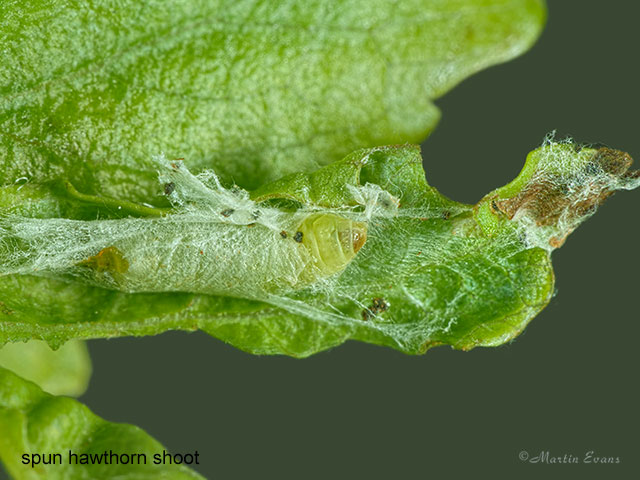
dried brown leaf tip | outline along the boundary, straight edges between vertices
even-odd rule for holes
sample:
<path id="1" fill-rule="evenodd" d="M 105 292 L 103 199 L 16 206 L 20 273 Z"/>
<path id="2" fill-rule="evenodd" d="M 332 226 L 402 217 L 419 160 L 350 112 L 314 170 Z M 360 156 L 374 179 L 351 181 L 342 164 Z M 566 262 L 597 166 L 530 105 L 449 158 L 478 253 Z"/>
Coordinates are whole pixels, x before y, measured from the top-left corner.
<path id="1" fill-rule="evenodd" d="M 567 235 L 583 218 L 592 214 L 604 200 L 620 188 L 625 188 L 625 183 L 640 176 L 638 171 L 628 172 L 633 160 L 628 153 L 604 147 L 596 150 L 591 157 L 581 168 L 562 172 L 543 169 L 536 173 L 518 194 L 510 198 L 493 200 L 491 205 L 493 209 L 505 214 L 511 219 L 524 214 L 540 226 L 548 226 L 552 225 L 565 226 Z"/>
<path id="2" fill-rule="evenodd" d="M 591 162 L 587 167 L 592 169 L 593 173 L 597 173 L 598 168 L 607 173 L 614 176 L 623 177 L 634 174 L 638 175 L 638 172 L 628 172 L 628 170 L 634 161 L 629 154 L 625 152 L 605 147 L 598 149 Z"/>

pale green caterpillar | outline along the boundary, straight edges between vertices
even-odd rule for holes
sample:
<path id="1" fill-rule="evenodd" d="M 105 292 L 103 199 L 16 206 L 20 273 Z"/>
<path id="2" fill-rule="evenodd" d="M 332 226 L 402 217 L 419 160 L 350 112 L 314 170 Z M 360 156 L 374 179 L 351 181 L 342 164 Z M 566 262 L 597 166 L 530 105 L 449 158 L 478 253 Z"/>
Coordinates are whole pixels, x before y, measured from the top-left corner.
<path id="1" fill-rule="evenodd" d="M 258 224 L 251 226 L 238 225 L 207 220 L 190 215 L 177 215 L 158 219 L 130 218 L 117 220 L 87 221 L 48 219 L 7 218 L 0 222 L 3 238 L 1 274 L 32 274 L 60 278 L 74 277 L 97 286 L 129 292 L 147 292 L 178 291 L 260 298 L 265 293 L 299 288 L 341 272 L 353 259 L 366 240 L 366 224 L 332 214 L 311 214 L 301 221 L 294 233 L 283 235 Z"/>
<path id="2" fill-rule="evenodd" d="M 176 213 L 154 218 L 129 218 L 87 221 L 56 218 L 41 219 L 12 216 L 0 218 L 0 274 L 32 274 L 64 279 L 78 279 L 96 286 L 128 292 L 168 292 L 179 291 L 260 299 L 266 296 L 304 287 L 342 272 L 366 242 L 367 224 L 335 213 L 286 212 L 270 207 L 261 207 L 250 200 L 244 191 L 232 192 L 223 188 L 211 174 L 215 189 L 204 183 L 183 168 L 174 167 L 176 183 L 174 202 L 178 207 Z"/>
<path id="3" fill-rule="evenodd" d="M 331 214 L 315 214 L 307 217 L 298 227 L 294 238 L 305 246 L 313 262 L 307 270 L 306 276 L 311 279 L 315 276 L 327 277 L 343 270 L 355 256 L 366 241 L 367 228 L 366 223 L 355 221 Z"/>

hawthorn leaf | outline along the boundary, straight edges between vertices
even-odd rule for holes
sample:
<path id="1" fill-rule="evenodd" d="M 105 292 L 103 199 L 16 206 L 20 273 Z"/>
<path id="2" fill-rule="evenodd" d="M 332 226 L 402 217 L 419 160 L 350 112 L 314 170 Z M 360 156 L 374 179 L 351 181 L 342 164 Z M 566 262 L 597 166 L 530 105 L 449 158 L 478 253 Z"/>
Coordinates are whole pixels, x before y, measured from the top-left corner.
<path id="1" fill-rule="evenodd" d="M 124 480 L 159 479 L 203 479 L 200 475 L 183 465 L 154 464 L 154 454 L 162 458 L 165 451 L 164 447 L 137 426 L 109 422 L 97 416 L 81 403 L 71 398 L 51 395 L 43 391 L 35 384 L 0 366 L 0 459 L 14 480 L 48 480 L 89 478 L 93 479 L 116 478 Z M 119 457 L 117 463 L 113 455 Z M 84 455 L 87 461 L 82 464 Z"/>
<path id="2" fill-rule="evenodd" d="M 171 158 L 183 158 L 193 172 L 212 167 L 224 179 L 250 189 L 293 172 L 312 171 L 362 147 L 422 141 L 438 122 L 439 112 L 431 102 L 472 73 L 521 54 L 537 39 L 547 15 L 543 0 L 414 0 L 399 2 L 392 0 L 269 0 L 159 0 L 9 1 L 0 4 L 0 185 L 28 182 L 38 185 L 63 178 L 81 193 L 160 206 L 167 206 L 148 161 L 162 152 Z"/>
<path id="3" fill-rule="evenodd" d="M 91 373 L 91 363 L 86 344 L 78 340 L 71 340 L 54 351 L 47 343 L 40 340 L 32 340 L 25 343 L 9 343 L 0 348 L 0 366 L 10 370 L 25 379 L 35 383 L 48 393 L 55 395 L 79 396 L 83 394 L 87 389 Z"/>
<path id="4" fill-rule="evenodd" d="M 0 299 L 3 303 L 1 342 L 40 337 L 56 347 L 69 339 L 156 334 L 172 329 L 203 330 L 246 351 L 263 354 L 281 353 L 301 358 L 352 339 L 393 347 L 407 353 L 422 353 L 432 346 L 445 344 L 461 349 L 499 345 L 515 337 L 551 300 L 554 279 L 550 255 L 615 190 L 631 190 L 640 184 L 639 172 L 630 172 L 631 158 L 625 152 L 550 140 L 529 155 L 521 174 L 511 183 L 486 195 L 474 206 L 449 200 L 426 182 L 418 146 L 381 147 L 357 151 L 315 172 L 291 174 L 250 192 L 234 187 L 225 187 L 211 170 L 195 176 L 181 162 L 157 160 L 160 183 L 173 185 L 168 194 L 172 207 L 159 215 L 108 215 L 96 199 L 35 191 L 33 195 L 12 187 L 0 191 L 0 201 L 14 206 L 11 214 L 0 217 Z M 62 218 L 53 214 L 67 203 L 66 211 L 86 213 L 86 218 Z"/>

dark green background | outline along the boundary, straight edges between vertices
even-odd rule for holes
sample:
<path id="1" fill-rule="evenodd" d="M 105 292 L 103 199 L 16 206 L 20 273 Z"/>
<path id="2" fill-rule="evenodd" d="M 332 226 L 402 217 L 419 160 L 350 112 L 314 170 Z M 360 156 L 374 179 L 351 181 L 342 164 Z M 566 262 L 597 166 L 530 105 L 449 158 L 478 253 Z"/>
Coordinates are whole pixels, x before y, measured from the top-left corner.
<path id="1" fill-rule="evenodd" d="M 88 393 L 81 398 L 91 409 L 108 420 L 138 424 L 176 453 L 198 450 L 202 464 L 197 469 L 209 478 L 251 479 L 361 478 L 365 479 L 452 478 L 480 475 L 490 478 L 629 478 L 639 471 L 638 450 L 638 321 L 639 221 L 640 192 L 617 194 L 553 255 L 559 294 L 519 338 L 509 345 L 463 353 L 442 346 L 420 357 L 405 356 L 392 350 L 352 342 L 306 360 L 250 356 L 204 334 L 169 333 L 156 337 L 89 342 L 96 369 Z M 487 191 L 507 183 L 519 172 L 527 152 L 536 147 L 551 129 L 583 141 L 602 142 L 640 157 L 638 2 L 551 0 L 548 26 L 538 44 L 524 57 L 473 76 L 437 102 L 443 113 L 442 122 L 423 148 L 428 181 L 455 200 L 475 202 Z M 588 450 L 622 459 L 620 465 L 530 465 L 517 459 L 521 449 L 533 455 L 548 449 L 551 455 L 572 454 L 581 457 Z"/>

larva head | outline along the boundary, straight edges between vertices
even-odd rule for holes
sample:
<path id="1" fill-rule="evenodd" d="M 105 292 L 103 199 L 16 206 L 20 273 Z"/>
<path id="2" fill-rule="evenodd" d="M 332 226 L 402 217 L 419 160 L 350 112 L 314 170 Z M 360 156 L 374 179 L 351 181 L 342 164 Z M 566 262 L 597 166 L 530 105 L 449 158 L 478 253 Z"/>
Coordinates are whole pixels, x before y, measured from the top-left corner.
<path id="1" fill-rule="evenodd" d="M 362 247 L 366 241 L 367 227 L 366 223 L 354 221 L 337 215 L 329 214 L 314 214 L 306 218 L 297 229 L 296 235 L 300 234 L 300 242 L 306 249 L 313 260 L 315 269 L 319 270 L 322 276 L 328 276 L 343 270 L 355 256 Z"/>

